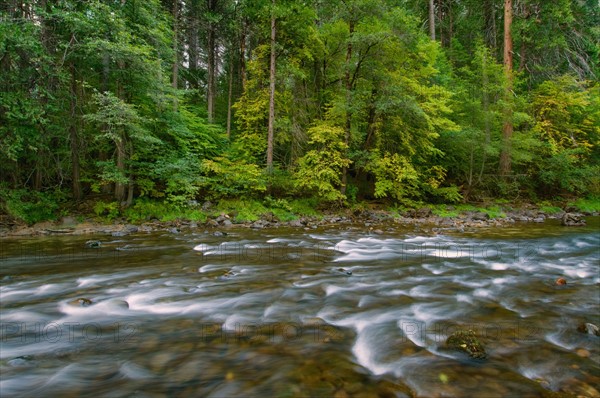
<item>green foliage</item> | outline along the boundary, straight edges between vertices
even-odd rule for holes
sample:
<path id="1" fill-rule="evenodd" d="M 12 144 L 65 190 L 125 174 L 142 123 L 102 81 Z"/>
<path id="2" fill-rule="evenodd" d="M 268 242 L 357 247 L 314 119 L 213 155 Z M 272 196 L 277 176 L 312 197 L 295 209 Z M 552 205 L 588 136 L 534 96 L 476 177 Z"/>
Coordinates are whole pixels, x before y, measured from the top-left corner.
<path id="1" fill-rule="evenodd" d="M 175 17 L 169 1 L 42 1 L 9 2 L 0 12 L 0 166 L 0 181 L 17 193 L 3 194 L 12 212 L 30 220 L 49 218 L 62 199 L 52 193 L 82 182 L 76 193 L 112 189 L 120 200 L 137 199 L 136 206 L 126 210 L 112 203 L 98 204 L 98 213 L 111 219 L 131 211 L 131 218 L 175 219 L 178 213 L 201 219 L 204 215 L 186 207 L 189 201 L 201 197 L 220 199 L 271 194 L 262 205 L 284 219 L 303 211 L 311 215 L 320 204 L 350 203 L 372 195 L 410 206 L 421 202 L 454 203 L 494 196 L 510 199 L 600 194 L 600 104 L 598 31 L 600 8 L 595 1 L 522 1 L 515 9 L 515 79 L 510 100 L 505 95 L 508 87 L 499 49 L 502 15 L 494 2 L 469 0 L 445 2 L 436 20 L 438 41 L 430 40 L 424 29 L 428 9 L 422 1 L 385 2 L 372 0 L 308 2 L 294 0 L 247 2 L 186 2 Z M 270 35 L 272 15 L 277 19 L 274 171 L 268 175 L 264 172 L 269 98 Z M 208 54 L 206 35 L 211 28 L 218 48 L 215 124 L 207 123 L 204 93 L 209 78 L 203 54 Z M 502 124 L 509 106 L 515 131 L 511 143 L 512 176 L 498 177 Z M 234 129 L 229 137 L 224 136 L 230 81 Z M 180 74 L 174 88 L 172 83 L 175 61 Z M 305 196 L 302 203 L 291 200 L 292 196 Z M 247 218 L 260 208 L 245 209 Z M 15 199 L 20 193 L 27 200 L 21 204 Z"/>
<path id="2" fill-rule="evenodd" d="M 40 192 L 24 189 L 12 190 L 2 187 L 0 190 L 0 198 L 3 203 L 1 206 L 6 213 L 30 225 L 38 222 L 56 219 L 59 213 L 59 203 L 62 199 L 63 195 L 59 192 Z"/>
<path id="3" fill-rule="evenodd" d="M 600 212 L 600 196 L 595 196 L 597 197 L 581 198 L 573 202 L 568 204 L 577 207 L 580 211 L 592 213 L 593 212 Z"/>
<path id="4" fill-rule="evenodd" d="M 506 216 L 505 212 L 503 211 L 501 207 L 497 206 L 491 206 L 491 207 L 483 209 L 481 210 L 483 211 L 492 219 L 501 218 L 505 218 Z"/>
<path id="5" fill-rule="evenodd" d="M 429 195 L 432 200 L 437 202 L 448 203 L 457 203 L 463 200 L 463 195 L 459 192 L 459 188 L 455 186 L 450 186 L 448 187 L 439 187 L 430 189 Z"/>
<path id="6" fill-rule="evenodd" d="M 332 202 L 345 199 L 345 195 L 340 192 L 342 170 L 350 165 L 350 160 L 346 158 L 345 153 L 347 147 L 342 140 L 345 132 L 340 128 L 323 122 L 309 129 L 308 134 L 309 138 L 308 142 L 312 149 L 308 151 L 299 161 L 296 173 L 297 183 L 299 187 L 307 189 L 315 193 L 325 201 Z"/>
<path id="7" fill-rule="evenodd" d="M 221 199 L 218 204 L 217 209 L 219 213 L 234 214 L 234 222 L 252 222 L 258 220 L 264 214 L 268 212 L 268 209 L 260 202 L 256 200 L 226 199 Z"/>
<path id="8" fill-rule="evenodd" d="M 104 218 L 110 221 L 120 216 L 121 212 L 119 203 L 115 201 L 111 202 L 98 201 L 94 205 L 94 211 L 97 216 Z"/>
<path id="9" fill-rule="evenodd" d="M 548 194 L 560 193 L 562 191 L 578 195 L 583 195 L 587 193 L 596 194 L 600 193 L 600 165 L 587 165 L 582 160 L 582 155 L 583 149 L 578 148 L 576 149 L 564 150 L 557 154 L 546 159 L 540 160 L 539 166 L 540 170 L 538 175 L 540 187 Z"/>
<path id="10" fill-rule="evenodd" d="M 207 218 L 206 214 L 200 210 L 181 205 L 156 200 L 140 199 L 135 202 L 134 205 L 128 208 L 123 211 L 123 216 L 131 222 L 136 223 L 150 221 L 154 219 L 162 221 L 189 220 L 199 222 L 205 222 Z"/>
<path id="11" fill-rule="evenodd" d="M 275 199 L 269 195 L 263 199 L 263 205 L 268 208 L 273 209 L 279 209 L 284 210 L 289 212 L 293 211 L 289 203 L 286 199 L 281 198 Z"/>
<path id="12" fill-rule="evenodd" d="M 451 209 L 453 210 L 448 209 L 446 205 L 438 205 L 432 208 L 432 213 L 437 216 L 447 218 L 451 218 L 456 217 L 459 215 L 459 211 L 456 209 Z"/>
<path id="13" fill-rule="evenodd" d="M 375 187 L 375 197 L 380 198 L 390 196 L 399 201 L 408 196 L 414 196 L 417 194 L 418 174 L 408 159 L 395 153 L 391 154 L 387 152 L 380 156 L 377 152 L 367 171 L 372 172 L 376 178 Z"/>
<path id="14" fill-rule="evenodd" d="M 548 146 L 550 154 L 555 155 L 566 149 L 579 148 L 589 150 L 592 145 L 589 137 L 598 137 L 600 133 L 600 119 L 598 113 L 589 112 L 591 91 L 585 89 L 585 84 L 577 81 L 573 76 L 565 75 L 556 80 L 543 82 L 535 92 L 532 104 L 533 112 L 536 122 L 533 129 Z"/>
<path id="15" fill-rule="evenodd" d="M 201 167 L 202 176 L 199 185 L 211 195 L 216 198 L 230 197 L 247 194 L 256 194 L 266 191 L 266 176 L 257 165 L 248 163 L 242 160 L 233 161 L 225 157 L 217 157 L 211 160 L 206 159 L 202 162 Z"/>
<path id="16" fill-rule="evenodd" d="M 547 201 L 543 201 L 539 203 L 538 202 L 538 206 L 541 211 L 545 213 L 550 215 L 555 214 L 562 212 L 562 211 L 561 207 L 556 206 L 551 203 L 551 202 Z"/>
<path id="17" fill-rule="evenodd" d="M 316 210 L 319 204 L 318 198 L 314 197 L 312 198 L 294 199 L 289 202 L 290 208 L 290 212 L 296 215 L 300 216 L 304 216 L 319 217 L 320 213 Z"/>

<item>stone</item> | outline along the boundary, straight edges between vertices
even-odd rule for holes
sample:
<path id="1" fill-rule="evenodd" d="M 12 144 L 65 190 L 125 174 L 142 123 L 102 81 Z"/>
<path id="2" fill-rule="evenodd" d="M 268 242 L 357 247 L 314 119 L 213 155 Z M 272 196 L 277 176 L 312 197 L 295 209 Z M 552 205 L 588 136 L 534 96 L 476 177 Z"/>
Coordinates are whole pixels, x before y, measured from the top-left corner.
<path id="1" fill-rule="evenodd" d="M 139 231 L 139 228 L 137 226 L 129 224 L 125 226 L 124 231 L 125 231 L 129 233 L 135 233 Z"/>
<path id="2" fill-rule="evenodd" d="M 87 307 L 93 304 L 91 300 L 86 298 L 78 298 L 74 300 L 73 300 L 67 303 L 74 306 Z"/>
<path id="3" fill-rule="evenodd" d="M 293 220 L 288 223 L 289 226 L 292 227 L 296 228 L 303 227 L 304 225 L 300 220 L 296 219 L 297 220 Z"/>
<path id="4" fill-rule="evenodd" d="M 561 221 L 561 225 L 566 226 L 581 226 L 586 225 L 586 221 L 579 216 L 578 214 L 570 213 L 565 213 L 562 218 Z"/>
<path id="5" fill-rule="evenodd" d="M 577 348 L 576 353 L 579 357 L 586 358 L 590 356 L 590 352 L 588 350 L 584 349 L 578 349 Z"/>
<path id="6" fill-rule="evenodd" d="M 70 216 L 66 216 L 61 218 L 61 225 L 64 226 L 72 226 L 77 224 L 77 222 L 75 218 Z"/>
<path id="7" fill-rule="evenodd" d="M 111 299 L 106 302 L 108 303 L 113 307 L 124 309 L 129 309 L 129 305 L 127 301 L 119 299 Z"/>
<path id="8" fill-rule="evenodd" d="M 446 341 L 446 345 L 450 348 L 464 352 L 468 354 L 471 358 L 480 359 L 485 359 L 487 355 L 483 346 L 477 338 L 475 334 L 472 330 L 460 330 L 451 334 Z"/>
<path id="9" fill-rule="evenodd" d="M 567 283 L 566 279 L 561 277 L 556 280 L 555 285 L 561 286 L 562 285 L 566 285 Z"/>
<path id="10" fill-rule="evenodd" d="M 85 246 L 87 248 L 98 248 L 102 247 L 102 243 L 100 241 L 96 240 L 88 240 L 90 241 L 86 241 Z"/>
<path id="11" fill-rule="evenodd" d="M 426 218 L 431 216 L 432 215 L 432 211 L 431 209 L 427 207 L 425 207 L 418 209 L 416 212 L 416 216 L 420 218 Z"/>
<path id="12" fill-rule="evenodd" d="M 488 213 L 482 212 L 476 212 L 472 214 L 471 219 L 477 221 L 486 221 L 490 219 L 490 217 Z"/>
<path id="13" fill-rule="evenodd" d="M 576 328 L 579 332 L 597 336 L 600 336 L 600 328 L 597 326 L 591 323 L 582 323 Z"/>

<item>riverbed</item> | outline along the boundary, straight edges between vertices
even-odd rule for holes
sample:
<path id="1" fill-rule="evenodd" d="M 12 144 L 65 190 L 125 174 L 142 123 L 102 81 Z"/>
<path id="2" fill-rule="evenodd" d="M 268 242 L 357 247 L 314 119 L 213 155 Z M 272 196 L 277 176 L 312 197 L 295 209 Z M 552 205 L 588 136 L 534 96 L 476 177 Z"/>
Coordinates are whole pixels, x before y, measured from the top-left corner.
<path id="1" fill-rule="evenodd" d="M 600 337 L 578 332 L 577 325 L 586 322 L 600 325 L 600 217 L 588 217 L 586 227 L 561 227 L 558 220 L 496 228 L 483 228 L 467 233 L 420 233 L 411 228 L 384 228 L 377 234 L 353 225 L 301 229 L 285 228 L 256 230 L 233 228 L 218 234 L 200 229 L 169 232 L 134 233 L 120 238 L 105 234 L 86 236 L 54 236 L 0 239 L 0 396 L 93 396 L 322 397 L 415 396 L 423 397 L 600 396 Z M 472 330 L 485 347 L 488 358 L 477 360 L 445 346 L 446 338 L 456 330 Z M 564 278 L 568 284 L 557 287 L 556 279 Z"/>

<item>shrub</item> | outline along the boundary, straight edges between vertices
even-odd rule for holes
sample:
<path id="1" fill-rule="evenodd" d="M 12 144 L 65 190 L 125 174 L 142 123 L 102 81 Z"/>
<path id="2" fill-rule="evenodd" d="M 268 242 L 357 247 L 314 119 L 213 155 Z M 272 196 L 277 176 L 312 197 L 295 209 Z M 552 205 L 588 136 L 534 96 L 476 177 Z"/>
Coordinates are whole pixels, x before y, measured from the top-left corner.
<path id="1" fill-rule="evenodd" d="M 3 206 L 8 214 L 30 225 L 39 222 L 49 220 L 56 220 L 59 208 L 59 202 L 63 200 L 61 191 L 51 192 L 41 192 L 25 189 L 10 190 L 5 188 L 0 188 L 0 198 L 5 202 Z"/>

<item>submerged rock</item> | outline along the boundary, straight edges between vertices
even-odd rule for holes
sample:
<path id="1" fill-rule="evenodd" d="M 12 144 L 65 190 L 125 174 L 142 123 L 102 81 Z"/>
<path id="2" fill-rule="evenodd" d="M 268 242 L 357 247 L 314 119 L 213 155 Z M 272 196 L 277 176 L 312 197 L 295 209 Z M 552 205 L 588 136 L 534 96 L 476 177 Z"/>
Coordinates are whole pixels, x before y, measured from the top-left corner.
<path id="1" fill-rule="evenodd" d="M 32 362 L 34 358 L 30 355 L 24 355 L 12 359 L 8 361 L 7 360 L 7 365 L 14 367 L 29 367 L 33 366 Z"/>
<path id="2" fill-rule="evenodd" d="M 77 299 L 70 301 L 67 303 L 74 306 L 87 307 L 93 304 L 91 300 L 86 298 L 77 298 Z"/>
<path id="3" fill-rule="evenodd" d="M 597 336 L 600 336 L 600 328 L 597 326 L 591 323 L 582 323 L 576 328 L 579 332 Z"/>
<path id="4" fill-rule="evenodd" d="M 221 278 L 225 279 L 233 277 L 237 275 L 234 271 L 230 270 L 228 270 L 221 276 Z"/>
<path id="5" fill-rule="evenodd" d="M 343 268 L 339 268 L 337 269 L 340 273 L 341 272 L 347 275 L 352 275 L 352 271 L 351 270 L 347 270 Z"/>
<path id="6" fill-rule="evenodd" d="M 129 304 L 127 301 L 119 299 L 110 299 L 109 301 L 108 299 L 108 303 L 113 307 L 125 309 L 129 309 Z"/>
<path id="7" fill-rule="evenodd" d="M 102 244 L 100 241 L 96 240 L 90 240 L 85 242 L 85 247 L 88 248 L 99 248 L 103 245 Z"/>
<path id="8" fill-rule="evenodd" d="M 566 279 L 561 277 L 556 280 L 555 285 L 560 286 L 565 285 L 567 284 L 567 280 Z"/>
<path id="9" fill-rule="evenodd" d="M 450 348 L 461 351 L 467 353 L 470 357 L 478 359 L 485 359 L 487 355 L 483 346 L 477 338 L 475 334 L 472 330 L 468 330 L 464 331 L 460 330 L 455 332 L 449 336 L 445 344 Z"/>

